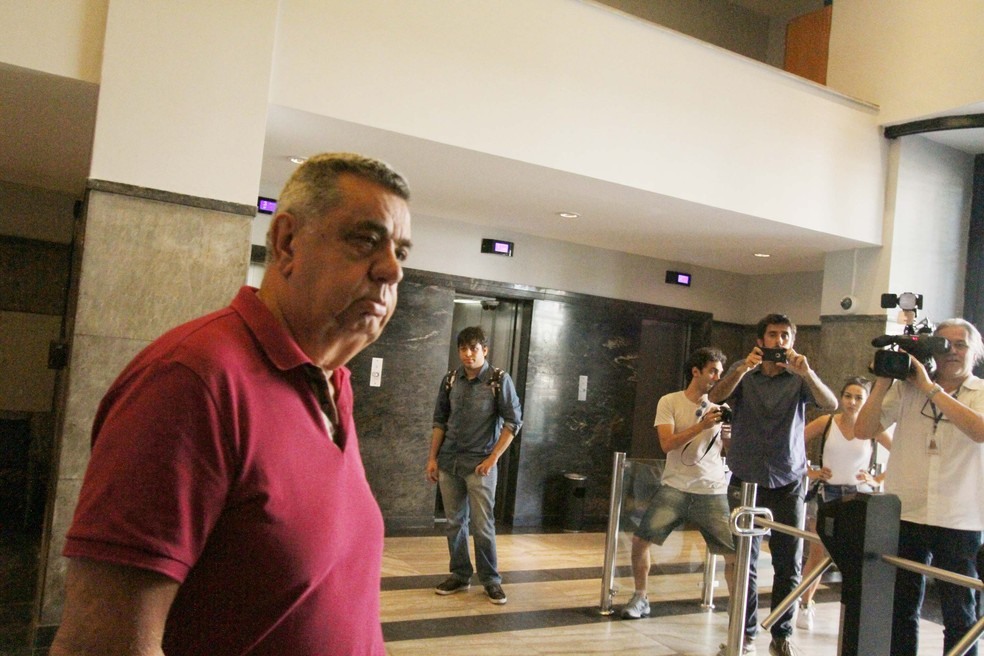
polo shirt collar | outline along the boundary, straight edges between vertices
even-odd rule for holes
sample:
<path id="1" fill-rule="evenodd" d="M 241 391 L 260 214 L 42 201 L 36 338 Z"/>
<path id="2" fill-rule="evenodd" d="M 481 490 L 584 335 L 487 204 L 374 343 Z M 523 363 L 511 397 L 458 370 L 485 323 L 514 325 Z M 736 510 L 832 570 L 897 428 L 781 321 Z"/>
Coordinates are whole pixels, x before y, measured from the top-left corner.
<path id="1" fill-rule="evenodd" d="M 231 304 L 232 309 L 239 314 L 256 339 L 262 351 L 278 369 L 285 371 L 305 365 L 313 365 L 309 357 L 304 353 L 286 328 L 257 296 L 257 289 L 249 286 L 243 286 Z"/>

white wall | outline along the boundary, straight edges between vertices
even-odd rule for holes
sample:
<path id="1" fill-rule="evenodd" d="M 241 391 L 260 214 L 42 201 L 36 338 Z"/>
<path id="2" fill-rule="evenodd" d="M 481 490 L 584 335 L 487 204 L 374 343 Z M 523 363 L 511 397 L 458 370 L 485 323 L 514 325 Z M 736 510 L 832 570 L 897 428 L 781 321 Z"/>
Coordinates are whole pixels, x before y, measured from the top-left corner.
<path id="1" fill-rule="evenodd" d="M 109 8 L 91 171 L 92 178 L 213 199 L 248 204 L 255 203 L 260 174 L 267 107 L 267 98 L 278 9 L 278 0 L 249 0 L 233 3 L 217 0 L 189 3 L 165 3 L 140 0 L 113 0 Z"/>
<path id="2" fill-rule="evenodd" d="M 777 275 L 747 276 L 510 232 L 490 227 L 432 217 L 415 213 L 413 217 L 413 250 L 405 266 L 414 269 L 566 292 L 572 292 L 713 313 L 715 320 L 749 325 L 768 312 L 786 312 L 797 324 L 819 324 L 822 271 Z M 515 242 L 514 257 L 480 253 L 482 238 L 495 238 Z M 270 217 L 258 214 L 253 223 L 252 244 L 263 245 Z M 666 270 L 684 271 L 693 275 L 692 286 L 686 287 L 665 284 Z M 262 277 L 263 266 L 251 265 L 246 284 L 258 285 Z"/>
<path id="3" fill-rule="evenodd" d="M 876 103 L 881 107 L 880 123 L 893 124 L 951 110 L 984 100 L 984 25 L 984 4 L 979 0 L 837 0 L 833 6 L 833 12 L 827 82 L 830 87 L 844 93 Z"/>
<path id="4" fill-rule="evenodd" d="M 0 25 L 4 26 L 3 37 L 0 41 L 0 62 L 61 76 L 99 83 L 105 25 L 109 0 L 63 0 L 39 2 L 25 2 L 21 0 L 2 0 L 0 4 Z"/>
<path id="5" fill-rule="evenodd" d="M 572 0 L 503 0 L 493 3 L 441 0 L 397 4 L 386 0 L 283 0 L 270 102 L 287 107 L 569 172 L 797 226 L 810 227 L 868 243 L 880 243 L 884 176 L 875 111 L 789 75 L 660 27 L 625 18 L 604 7 Z"/>
<path id="6" fill-rule="evenodd" d="M 973 156 L 918 136 L 899 139 L 899 164 L 897 176 L 889 289 L 883 290 L 895 293 L 909 291 L 924 294 L 924 315 L 935 321 L 962 314 L 973 177 Z"/>
<path id="7" fill-rule="evenodd" d="M 919 136 L 909 136 L 891 142 L 888 160 L 889 175 L 886 192 L 885 239 L 882 247 L 827 254 L 821 306 L 823 314 L 845 314 L 838 306 L 841 297 L 852 294 L 858 298 L 857 312 L 867 314 L 885 314 L 890 323 L 897 319 L 898 311 L 880 309 L 880 294 L 912 292 L 924 294 L 924 310 L 920 315 L 935 321 L 962 314 L 973 181 L 973 156 Z"/>

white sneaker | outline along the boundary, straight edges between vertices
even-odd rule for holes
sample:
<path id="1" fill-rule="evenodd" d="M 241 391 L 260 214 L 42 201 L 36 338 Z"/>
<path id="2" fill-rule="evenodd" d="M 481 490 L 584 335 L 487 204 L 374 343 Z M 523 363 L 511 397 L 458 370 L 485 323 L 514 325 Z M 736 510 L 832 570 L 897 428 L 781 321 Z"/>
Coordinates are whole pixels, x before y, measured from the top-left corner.
<path id="1" fill-rule="evenodd" d="M 620 615 L 624 619 L 638 619 L 650 616 L 650 605 L 645 595 L 640 593 L 634 593 L 631 599 L 623 608 Z"/>
<path id="2" fill-rule="evenodd" d="M 807 606 L 800 606 L 798 610 L 798 615 L 796 621 L 796 628 L 806 631 L 812 631 L 814 626 L 815 616 L 815 602 L 811 601 Z"/>

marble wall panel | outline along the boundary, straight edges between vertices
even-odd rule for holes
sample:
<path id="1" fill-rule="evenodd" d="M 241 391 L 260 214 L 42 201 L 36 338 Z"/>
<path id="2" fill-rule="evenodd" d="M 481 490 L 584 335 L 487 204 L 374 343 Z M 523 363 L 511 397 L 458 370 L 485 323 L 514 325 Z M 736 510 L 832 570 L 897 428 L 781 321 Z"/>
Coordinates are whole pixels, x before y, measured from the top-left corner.
<path id="1" fill-rule="evenodd" d="M 85 245 L 82 258 L 76 326 L 76 333 L 152 340 L 173 326 L 227 305 L 245 280 L 248 267 L 251 217 L 219 211 L 100 191 L 90 191 L 85 222 Z"/>
<path id="2" fill-rule="evenodd" d="M 51 521 L 41 553 L 46 554 L 46 566 L 42 567 L 40 627 L 57 623 L 63 602 L 65 565 L 59 554 L 76 502 L 81 478 L 88 460 L 90 431 L 98 401 L 129 359 L 150 341 L 168 329 L 194 317 L 227 305 L 247 276 L 251 215 L 239 206 L 226 210 L 209 201 L 195 204 L 160 191 L 149 198 L 138 195 L 146 190 L 128 189 L 127 193 L 92 189 L 88 192 L 83 232 L 76 246 L 81 263 L 77 268 L 77 289 L 73 305 L 70 361 L 60 423 L 57 495 L 49 501 Z"/>
<path id="3" fill-rule="evenodd" d="M 64 585 L 68 562 L 61 554 L 64 547 L 66 534 L 71 522 L 81 486 L 81 479 L 59 479 L 53 501 L 53 510 L 50 529 L 50 538 L 43 553 L 46 560 L 45 566 L 41 568 L 44 575 L 39 625 L 55 625 L 59 623 L 64 603 Z"/>
<path id="4" fill-rule="evenodd" d="M 511 450 L 516 470 L 515 505 L 503 513 L 518 526 L 558 523 L 565 507 L 563 473 L 576 472 L 590 476 L 584 506 L 588 523 L 602 522 L 607 514 L 613 453 L 630 449 L 636 388 L 636 366 L 643 318 L 694 322 L 704 341 L 707 316 L 642 304 L 578 295 L 557 295 L 541 290 L 510 290 L 495 283 L 412 271 L 401 285 L 399 308 L 379 341 L 351 361 L 356 399 L 356 417 L 367 475 L 379 502 L 388 528 L 431 525 L 433 519 L 435 490 L 422 479 L 430 441 L 433 402 L 446 367 L 451 334 L 455 291 L 534 301 L 524 397 L 524 429 Z M 378 389 L 368 385 L 372 357 L 384 358 L 382 384 Z M 577 401 L 578 376 L 588 375 L 587 401 Z"/>
<path id="5" fill-rule="evenodd" d="M 819 356 L 822 367 L 822 377 L 835 393 L 839 392 L 844 380 L 852 376 L 864 376 L 870 380 L 875 378 L 869 373 L 868 367 L 872 360 L 875 349 L 871 345 L 871 339 L 885 333 L 887 328 L 886 317 L 882 315 L 852 315 L 846 316 L 834 315 L 821 317 L 822 333 Z"/>
<path id="6" fill-rule="evenodd" d="M 147 345 L 149 341 L 84 335 L 78 335 L 74 338 L 67 384 L 67 401 L 63 416 L 59 474 L 60 478 L 79 479 L 83 476 L 89 459 L 92 423 L 99 403 L 109 387 L 129 361 Z"/>
<path id="7" fill-rule="evenodd" d="M 397 310 L 379 340 L 350 361 L 355 399 L 355 415 L 367 477 L 381 507 L 387 527 L 396 528 L 427 526 L 433 523 L 435 496 L 435 486 L 425 481 L 424 474 L 430 443 L 435 396 L 447 368 L 448 346 L 450 342 L 455 290 L 451 287 L 405 281 L 400 286 Z M 373 357 L 383 358 L 382 380 L 380 387 L 370 387 L 370 368 Z"/>
<path id="8" fill-rule="evenodd" d="M 605 300 L 594 303 L 579 303 L 539 300 L 534 303 L 526 393 L 526 416 L 520 453 L 514 521 L 519 526 L 555 523 L 563 516 L 566 490 L 563 475 L 568 472 L 588 475 L 588 482 L 584 499 L 586 519 L 590 522 L 602 520 L 607 513 L 613 453 L 630 448 L 635 394 L 636 370 L 643 313 L 636 304 Z M 586 400 L 578 401 L 578 381 L 583 374 L 588 378 Z"/>

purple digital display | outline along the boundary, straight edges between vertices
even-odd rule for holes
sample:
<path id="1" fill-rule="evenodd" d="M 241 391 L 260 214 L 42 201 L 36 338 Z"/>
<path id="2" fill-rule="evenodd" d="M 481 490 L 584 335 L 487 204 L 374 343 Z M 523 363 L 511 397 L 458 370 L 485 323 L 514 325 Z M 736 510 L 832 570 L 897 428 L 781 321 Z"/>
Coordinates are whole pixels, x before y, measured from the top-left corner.
<path id="1" fill-rule="evenodd" d="M 667 271 L 666 273 L 665 282 L 669 284 L 674 284 L 684 286 L 691 286 L 691 274 L 683 272 L 673 271 Z"/>
<path id="2" fill-rule="evenodd" d="M 481 252 L 485 253 L 503 255 L 511 258 L 513 254 L 514 243 L 508 241 L 493 239 L 483 239 L 481 245 Z"/>
<path id="3" fill-rule="evenodd" d="M 277 201 L 274 199 L 263 197 L 258 197 L 258 202 L 257 206 L 260 213 L 269 214 L 274 214 L 277 206 Z"/>

